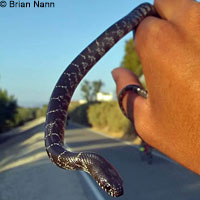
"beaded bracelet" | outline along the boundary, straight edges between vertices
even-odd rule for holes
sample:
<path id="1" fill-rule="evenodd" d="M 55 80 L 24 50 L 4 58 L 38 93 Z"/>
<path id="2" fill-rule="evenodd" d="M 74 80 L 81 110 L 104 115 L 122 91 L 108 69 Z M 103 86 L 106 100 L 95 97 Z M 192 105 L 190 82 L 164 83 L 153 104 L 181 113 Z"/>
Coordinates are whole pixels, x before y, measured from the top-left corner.
<path id="1" fill-rule="evenodd" d="M 146 90 L 137 85 L 127 85 L 127 86 L 123 88 L 120 92 L 118 96 L 118 101 L 120 108 L 125 116 L 128 118 L 129 118 L 126 113 L 124 108 L 123 107 L 122 102 L 124 97 L 128 91 L 131 91 L 145 98 L 147 98 L 148 93 L 147 92 Z"/>

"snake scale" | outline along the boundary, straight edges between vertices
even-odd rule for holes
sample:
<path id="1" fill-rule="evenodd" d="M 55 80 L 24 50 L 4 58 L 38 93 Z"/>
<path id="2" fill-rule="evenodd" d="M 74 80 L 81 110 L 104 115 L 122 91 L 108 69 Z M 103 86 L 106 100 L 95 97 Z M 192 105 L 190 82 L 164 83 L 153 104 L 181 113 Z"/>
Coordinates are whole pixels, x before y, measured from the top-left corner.
<path id="1" fill-rule="evenodd" d="M 95 40 L 79 54 L 65 70 L 58 81 L 53 91 L 49 102 L 45 126 L 45 145 L 47 153 L 51 161 L 61 168 L 71 170 L 82 170 L 90 174 L 104 191 L 113 197 L 117 197 L 123 194 L 123 182 L 120 176 L 114 167 L 106 160 L 101 156 L 95 153 L 85 152 L 73 152 L 64 148 L 64 133 L 67 116 L 68 107 L 72 96 L 77 86 L 85 75 L 106 52 L 127 33 L 135 29 L 138 25 L 145 17 L 157 15 L 154 7 L 148 3 L 142 3 L 126 16 L 114 24 L 104 32 Z"/>

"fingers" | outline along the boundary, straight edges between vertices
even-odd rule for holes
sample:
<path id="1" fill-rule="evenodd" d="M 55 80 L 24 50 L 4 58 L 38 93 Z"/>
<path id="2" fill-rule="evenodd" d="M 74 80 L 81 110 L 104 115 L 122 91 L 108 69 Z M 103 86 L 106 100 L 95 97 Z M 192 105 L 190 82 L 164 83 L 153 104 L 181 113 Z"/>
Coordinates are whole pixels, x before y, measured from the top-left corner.
<path id="1" fill-rule="evenodd" d="M 112 75 L 116 83 L 117 87 L 117 95 L 119 95 L 120 91 L 125 87 L 128 85 L 133 84 L 137 85 L 142 87 L 141 84 L 138 79 L 136 75 L 133 74 L 130 70 L 123 68 L 119 67 L 121 68 L 117 68 L 112 71 Z"/>
<path id="2" fill-rule="evenodd" d="M 182 13 L 186 10 L 190 10 L 191 5 L 196 1 L 192 0 L 159 0 L 155 0 L 154 3 L 156 9 L 160 16 L 164 19 L 165 19 L 169 21 L 173 21 L 177 19 L 178 17 L 182 15 Z"/>
<path id="3" fill-rule="evenodd" d="M 148 100 L 140 96 L 135 93 L 130 91 L 125 95 L 122 101 L 123 107 L 130 118 L 134 121 L 135 127 L 137 131 L 140 136 L 145 132 L 144 127 L 149 123 L 145 123 L 145 118 L 147 117 L 148 107 Z M 135 85 L 142 87 L 142 86 L 137 77 L 130 71 L 124 68 L 117 68 L 112 71 L 112 73 L 113 77 L 116 83 L 117 95 L 119 95 L 120 91 L 125 87 L 132 84 Z"/>
<path id="4" fill-rule="evenodd" d="M 193 0 L 155 0 L 155 5 L 157 10 L 161 16 L 166 19 L 161 19 L 154 17 L 148 17 L 144 19 L 138 27 L 135 36 L 135 46 L 141 61 L 146 80 L 148 92 L 149 92 L 149 100 L 155 94 L 161 92 L 154 89 L 160 89 L 154 85 L 160 85 L 159 83 L 168 76 L 172 77 L 176 77 L 179 70 L 186 70 L 178 63 L 181 63 L 181 59 L 186 57 L 184 49 L 190 49 L 190 47 L 186 45 L 186 41 L 189 41 L 187 45 L 191 45 L 199 43 L 200 25 L 199 23 L 200 19 L 200 3 Z M 176 66 L 180 66 L 180 69 L 178 67 Z"/>
<path id="5" fill-rule="evenodd" d="M 176 28 L 182 29 L 186 32 L 190 31 L 191 29 L 191 33 L 196 32 L 196 31 L 200 26 L 199 27 L 200 13 L 200 3 L 194 0 L 155 0 L 154 4 L 157 11 L 161 17 L 162 18 L 166 20 L 172 24 L 177 26 Z M 192 37 L 195 35 L 191 36 Z"/>

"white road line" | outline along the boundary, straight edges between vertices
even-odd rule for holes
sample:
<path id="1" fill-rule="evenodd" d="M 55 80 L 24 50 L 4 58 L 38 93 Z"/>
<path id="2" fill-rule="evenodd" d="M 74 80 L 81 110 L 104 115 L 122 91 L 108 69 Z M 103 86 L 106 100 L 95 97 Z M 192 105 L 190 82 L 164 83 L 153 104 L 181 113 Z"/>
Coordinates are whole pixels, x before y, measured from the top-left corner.
<path id="1" fill-rule="evenodd" d="M 106 200 L 97 188 L 95 184 L 93 183 L 89 177 L 89 175 L 82 171 L 80 171 L 80 173 L 84 179 L 87 184 L 88 184 L 90 188 L 93 193 L 93 195 L 94 195 L 96 200 Z"/>

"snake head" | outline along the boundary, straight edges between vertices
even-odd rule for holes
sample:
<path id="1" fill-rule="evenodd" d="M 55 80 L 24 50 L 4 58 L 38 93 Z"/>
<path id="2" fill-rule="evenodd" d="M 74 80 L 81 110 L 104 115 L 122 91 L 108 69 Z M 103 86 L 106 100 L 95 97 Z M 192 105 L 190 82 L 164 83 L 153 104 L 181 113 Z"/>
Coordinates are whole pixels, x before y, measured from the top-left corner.
<path id="1" fill-rule="evenodd" d="M 110 175 L 108 179 L 108 177 L 99 177 L 99 179 L 97 181 L 98 185 L 106 192 L 111 196 L 115 197 L 119 197 L 119 196 L 123 195 L 123 183 L 120 177 L 118 176 L 113 176 L 112 179 Z"/>
<path id="2" fill-rule="evenodd" d="M 116 197 L 123 195 L 123 181 L 120 176 L 116 169 L 106 160 L 101 156 L 97 154 L 93 153 L 88 156 L 91 158 L 90 163 L 91 163 L 88 167 L 88 171 L 90 175 L 94 178 L 99 186 L 106 192 L 111 196 Z"/>

